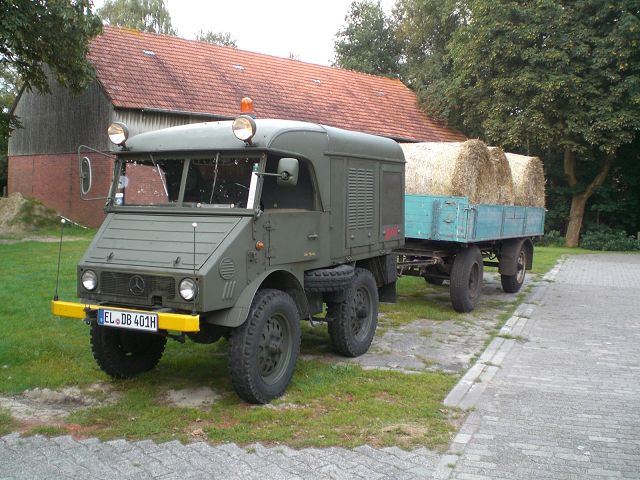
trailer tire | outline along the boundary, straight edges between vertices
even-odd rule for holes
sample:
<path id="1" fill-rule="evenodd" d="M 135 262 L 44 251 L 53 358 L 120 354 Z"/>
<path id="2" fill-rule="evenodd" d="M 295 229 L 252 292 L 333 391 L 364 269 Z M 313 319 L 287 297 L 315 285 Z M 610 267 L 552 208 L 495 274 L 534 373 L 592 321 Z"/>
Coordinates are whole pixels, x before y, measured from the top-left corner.
<path id="1" fill-rule="evenodd" d="M 365 353 L 369 348 L 373 339 L 377 325 L 378 309 L 378 292 L 375 280 L 372 273 L 368 270 L 361 268 L 356 268 L 353 278 L 346 292 L 344 301 L 337 303 L 327 303 L 329 321 L 328 328 L 331 341 L 334 348 L 338 353 L 348 357 L 356 357 Z"/>
<path id="2" fill-rule="evenodd" d="M 354 273 L 354 267 L 350 265 L 339 265 L 338 267 L 318 269 L 305 272 L 304 277 L 304 289 L 308 292 L 313 292 L 317 293 L 338 291 L 347 288 L 353 279 Z"/>
<path id="3" fill-rule="evenodd" d="M 239 327 L 232 331 L 229 344 L 229 367 L 232 384 L 237 394 L 248 402 L 256 404 L 265 404 L 282 395 L 289 384 L 293 374 L 300 347 L 300 320 L 297 306 L 290 295 L 278 289 L 261 289 L 255 294 L 247 320 Z"/>
<path id="4" fill-rule="evenodd" d="M 120 379 L 131 378 L 139 374 L 154 369 L 163 355 L 166 343 L 166 337 L 156 334 L 101 326 L 96 323 L 92 323 L 90 335 L 93 355 L 99 367 L 111 377 Z"/>
<path id="5" fill-rule="evenodd" d="M 523 285 L 526 275 L 527 255 L 524 243 L 520 247 L 520 249 L 516 258 L 516 273 L 513 275 L 501 275 L 501 283 L 504 292 L 509 293 L 517 293 Z"/>
<path id="6" fill-rule="evenodd" d="M 450 286 L 450 296 L 453 307 L 457 312 L 464 313 L 472 311 L 475 307 L 481 295 L 483 275 L 483 261 L 481 253 L 477 246 L 471 246 L 456 254 L 451 271 Z"/>

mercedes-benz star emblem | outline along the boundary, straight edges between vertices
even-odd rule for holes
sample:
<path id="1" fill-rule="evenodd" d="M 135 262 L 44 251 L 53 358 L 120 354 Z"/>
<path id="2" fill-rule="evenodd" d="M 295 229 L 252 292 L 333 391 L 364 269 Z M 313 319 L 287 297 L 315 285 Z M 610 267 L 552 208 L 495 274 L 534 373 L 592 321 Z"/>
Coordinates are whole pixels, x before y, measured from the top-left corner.
<path id="1" fill-rule="evenodd" d="M 145 283 L 142 277 L 138 275 L 135 275 L 130 278 L 129 283 L 129 290 L 133 295 L 138 296 L 143 294 L 145 289 Z"/>

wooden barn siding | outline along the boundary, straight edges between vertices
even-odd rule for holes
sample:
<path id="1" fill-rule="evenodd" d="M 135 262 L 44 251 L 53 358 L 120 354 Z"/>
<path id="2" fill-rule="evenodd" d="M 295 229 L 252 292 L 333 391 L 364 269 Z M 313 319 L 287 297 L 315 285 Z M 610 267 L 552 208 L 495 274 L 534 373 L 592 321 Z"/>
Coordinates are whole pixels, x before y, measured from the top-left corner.
<path id="1" fill-rule="evenodd" d="M 9 156 L 68 153 L 77 151 L 78 146 L 84 144 L 100 150 L 105 150 L 109 148 L 105 133 L 113 114 L 113 107 L 97 82 L 93 82 L 84 93 L 74 96 L 56 82 L 50 81 L 52 94 L 45 95 L 32 91 L 24 91 L 19 100 L 14 113 L 19 117 L 23 127 L 14 131 L 9 141 Z"/>

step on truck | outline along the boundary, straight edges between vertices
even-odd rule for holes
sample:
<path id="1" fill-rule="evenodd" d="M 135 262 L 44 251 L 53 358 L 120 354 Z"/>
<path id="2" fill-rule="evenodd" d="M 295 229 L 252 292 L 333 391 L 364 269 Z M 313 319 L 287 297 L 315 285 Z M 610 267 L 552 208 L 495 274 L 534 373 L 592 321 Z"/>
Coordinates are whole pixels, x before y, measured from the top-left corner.
<path id="1" fill-rule="evenodd" d="M 396 269 L 394 251 L 403 246 L 404 156 L 394 140 L 307 123 L 278 120 L 258 120 L 244 114 L 234 120 L 173 127 L 129 137 L 126 125 L 117 122 L 109 127 L 109 137 L 115 145 L 113 177 L 105 208 L 106 218 L 77 267 L 77 303 L 53 299 L 51 312 L 62 317 L 82 318 L 89 325 L 92 353 L 100 368 L 114 378 L 127 378 L 155 368 L 162 355 L 168 338 L 207 344 L 227 337 L 230 377 L 236 393 L 250 403 L 266 403 L 283 394 L 292 377 L 300 346 L 300 320 L 311 320 L 324 311 L 332 346 L 341 355 L 355 357 L 367 352 L 376 331 L 379 301 L 395 301 Z M 91 190 L 91 160 L 84 156 L 80 160 L 82 192 Z"/>

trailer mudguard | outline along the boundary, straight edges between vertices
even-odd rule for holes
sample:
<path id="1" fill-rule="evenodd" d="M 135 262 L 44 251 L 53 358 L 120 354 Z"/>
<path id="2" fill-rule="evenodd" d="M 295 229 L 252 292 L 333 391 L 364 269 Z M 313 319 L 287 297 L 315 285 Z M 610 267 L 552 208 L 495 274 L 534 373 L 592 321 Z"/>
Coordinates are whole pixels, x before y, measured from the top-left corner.
<path id="1" fill-rule="evenodd" d="M 297 279 L 292 273 L 285 270 L 269 270 L 261 274 L 248 285 L 243 291 L 233 307 L 227 309 L 209 312 L 201 314 L 201 316 L 205 322 L 215 325 L 230 327 L 237 327 L 243 324 L 247 319 L 251 305 L 257 291 L 261 288 L 273 288 L 281 290 L 291 295 L 299 310 L 302 319 L 309 316 L 309 305 L 303 287 Z"/>
<path id="2" fill-rule="evenodd" d="M 501 242 L 499 263 L 499 273 L 502 275 L 515 275 L 517 271 L 517 258 L 521 248 L 525 248 L 526 254 L 526 269 L 529 270 L 532 268 L 533 246 L 531 239 L 527 238 L 518 238 L 514 239 L 505 240 Z"/>

